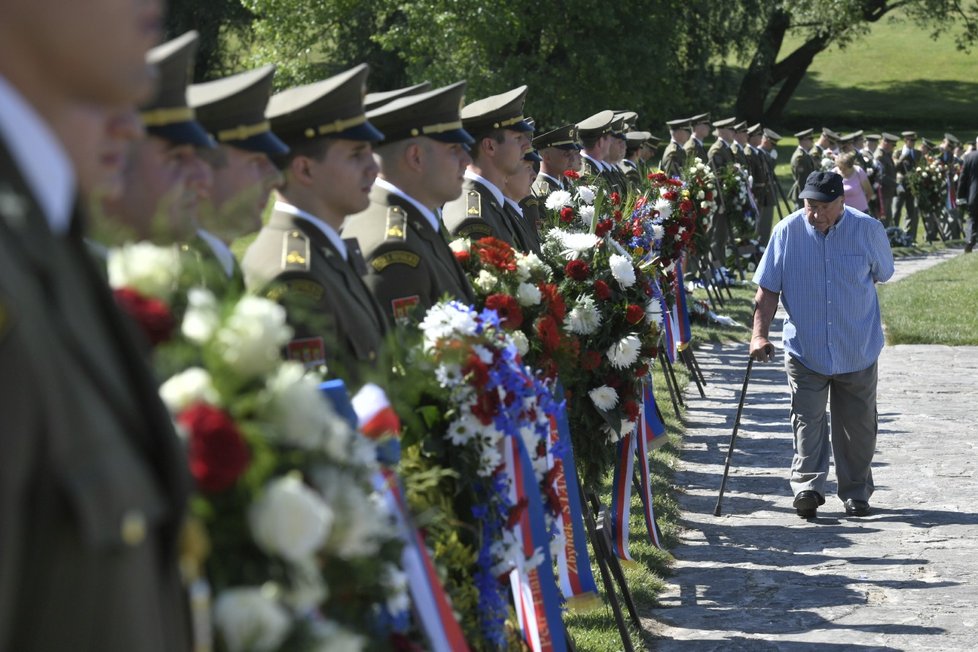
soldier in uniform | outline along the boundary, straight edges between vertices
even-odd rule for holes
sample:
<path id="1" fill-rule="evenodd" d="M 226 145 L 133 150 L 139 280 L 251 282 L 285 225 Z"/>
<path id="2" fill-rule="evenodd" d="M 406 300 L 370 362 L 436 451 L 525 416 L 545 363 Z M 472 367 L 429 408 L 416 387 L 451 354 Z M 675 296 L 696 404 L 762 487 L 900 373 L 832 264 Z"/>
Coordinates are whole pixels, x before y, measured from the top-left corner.
<path id="1" fill-rule="evenodd" d="M 916 201 L 906 182 L 906 177 L 916 166 L 921 157 L 920 150 L 913 148 L 918 135 L 913 131 L 905 131 L 900 134 L 904 141 L 904 146 L 894 161 L 896 173 L 897 189 L 892 212 L 894 223 L 899 225 L 904 207 L 907 213 L 906 230 L 912 242 L 916 240 L 918 217 Z"/>
<path id="2" fill-rule="evenodd" d="M 748 162 L 746 150 L 748 146 L 748 125 L 746 121 L 742 121 L 734 125 L 733 130 L 733 141 L 731 148 L 735 162 L 739 164 L 746 169 L 748 166 Z"/>
<path id="3" fill-rule="evenodd" d="M 650 133 L 650 135 L 642 145 L 640 149 L 640 158 L 642 165 L 643 175 L 648 172 L 649 166 L 649 161 L 655 160 L 657 156 L 659 147 L 661 146 L 662 138 Z"/>
<path id="4" fill-rule="evenodd" d="M 799 194 L 803 188 L 809 175 L 816 169 L 816 163 L 809 151 L 812 147 L 812 141 L 813 129 L 807 129 L 793 134 L 798 140 L 798 146 L 792 155 L 790 162 L 793 183 L 789 192 L 789 198 L 794 202 L 797 209 L 803 208 L 804 202 L 799 198 Z"/>
<path id="5" fill-rule="evenodd" d="M 395 100 L 400 98 L 427 92 L 431 90 L 431 82 L 424 81 L 420 83 L 401 88 L 388 91 L 372 92 L 367 94 L 364 99 L 364 111 L 369 112 Z"/>
<path id="6" fill-rule="evenodd" d="M 534 137 L 532 144 L 541 157 L 540 169 L 533 185 L 533 192 L 537 197 L 545 199 L 550 193 L 556 190 L 569 190 L 572 186 L 571 180 L 564 176 L 564 172 L 568 170 L 574 170 L 572 154 L 581 150 L 576 124 L 567 124 Z"/>
<path id="7" fill-rule="evenodd" d="M 946 167 L 946 180 L 945 184 L 948 190 L 947 206 L 948 224 L 948 233 L 951 239 L 961 239 L 962 233 L 961 212 L 956 203 L 955 188 L 962 160 L 955 155 L 955 151 L 961 144 L 959 139 L 953 134 L 946 132 L 939 148 L 940 152 L 938 158 Z"/>
<path id="8" fill-rule="evenodd" d="M 892 210 L 897 189 L 897 180 L 895 162 L 893 158 L 893 151 L 898 140 L 897 136 L 883 131 L 880 143 L 874 153 L 874 158 L 879 174 L 880 216 L 885 226 L 890 226 L 894 225 Z"/>
<path id="9" fill-rule="evenodd" d="M 498 238 L 522 250 L 529 250 L 524 231 L 504 209 L 505 202 L 502 188 L 507 177 L 519 173 L 523 168 L 523 156 L 531 147 L 532 125 L 522 116 L 527 89 L 525 85 L 512 90 L 473 102 L 462 108 L 461 115 L 464 129 L 474 137 L 475 143 L 472 147 L 472 161 L 466 170 L 461 196 L 445 204 L 442 214 L 445 226 L 452 235 L 476 239 L 487 236 Z"/>
<path id="10" fill-rule="evenodd" d="M 197 227 L 199 203 L 209 194 L 212 184 L 211 168 L 198 154 L 199 148 L 211 148 L 215 145 L 204 129 L 196 120 L 194 111 L 187 103 L 187 88 L 198 43 L 198 34 L 192 31 L 150 50 L 146 60 L 157 68 L 160 81 L 159 91 L 152 100 L 140 107 L 140 115 L 146 134 L 132 144 L 124 170 L 123 191 L 119 196 L 103 198 L 102 209 L 111 222 L 115 234 L 98 232 L 97 238 L 118 239 L 121 233 L 124 240 L 151 240 L 155 242 L 184 242 L 193 239 Z"/>
<path id="11" fill-rule="evenodd" d="M 340 238 L 339 230 L 346 216 L 363 210 L 369 203 L 368 194 L 378 171 L 371 147 L 383 134 L 366 119 L 362 103 L 368 68 L 363 64 L 325 80 L 280 92 L 269 100 L 267 114 L 272 128 L 288 145 L 290 152 L 278 161 L 285 174 L 269 220 L 246 252 L 241 263 L 248 288 L 280 302 L 286 309 L 289 322 L 296 333 L 285 349 L 288 358 L 313 366 L 326 364 L 331 376 L 342 378 L 353 388 L 365 381 L 370 371 L 377 370 L 380 349 L 388 329 L 387 319 L 360 276 L 367 270 L 357 246 Z"/>
<path id="12" fill-rule="evenodd" d="M 633 188 L 637 188 L 645 177 L 645 164 L 641 157 L 641 150 L 651 137 L 650 132 L 640 131 L 631 131 L 626 134 L 626 150 L 625 157 L 622 159 L 620 167 L 627 180 Z"/>
<path id="13" fill-rule="evenodd" d="M 368 263 L 365 281 L 384 311 L 392 318 L 420 320 L 427 309 L 445 297 L 474 305 L 475 297 L 471 285 L 448 244 L 448 237 L 437 212 L 442 205 L 458 198 L 462 191 L 463 176 L 470 159 L 464 147 L 475 142 L 463 128 L 459 110 L 466 83 L 461 82 L 424 93 L 395 100 L 371 111 L 367 116 L 386 136 L 376 151 L 381 171 L 371 190 L 367 209 L 348 218 L 343 228 L 343 236 L 357 239 Z"/>
<path id="14" fill-rule="evenodd" d="M 964 249 L 964 253 L 971 253 L 978 242 L 978 150 L 973 149 L 964 155 L 961 172 L 955 191 L 958 204 L 963 205 L 969 217 L 968 240 Z"/>
<path id="15" fill-rule="evenodd" d="M 779 194 L 778 181 L 775 170 L 777 154 L 776 148 L 781 136 L 769 128 L 763 128 L 762 133 L 763 137 L 757 152 L 762 155 L 758 158 L 764 163 L 768 182 L 765 194 L 757 198 L 760 214 L 757 226 L 757 231 L 761 242 L 768 242 L 772 228 L 775 203 L 779 202 Z"/>
<path id="16" fill-rule="evenodd" d="M 707 150 L 704 145 L 703 140 L 709 135 L 711 123 L 709 113 L 702 113 L 689 118 L 689 123 L 692 129 L 692 135 L 684 145 L 687 159 L 691 164 L 694 158 L 699 158 L 703 163 L 707 163 L 709 159 Z"/>
<path id="17" fill-rule="evenodd" d="M 538 227 L 540 200 L 532 194 L 532 186 L 536 178 L 535 166 L 541 162 L 541 158 L 537 152 L 530 150 L 523 156 L 523 168 L 519 173 L 507 177 L 503 190 L 505 204 L 504 208 L 521 231 L 521 241 L 526 242 L 526 249 L 520 249 L 525 253 L 532 252 L 539 255 L 541 251 L 541 244 Z"/>
<path id="18" fill-rule="evenodd" d="M 733 135 L 733 126 L 736 122 L 736 118 L 728 118 L 712 123 L 717 130 L 717 139 L 710 148 L 707 155 L 707 161 L 709 165 L 718 176 L 722 174 L 723 169 L 734 164 L 734 157 L 730 145 Z M 712 227 L 712 246 L 715 259 L 722 261 L 726 250 L 727 243 L 731 236 L 729 225 L 730 217 L 727 213 L 727 208 L 721 205 L 714 217 Z"/>
<path id="19" fill-rule="evenodd" d="M 191 648 L 177 565 L 178 535 L 185 512 L 190 482 L 186 459 L 130 325 L 118 311 L 84 244 L 85 219 L 75 192 L 76 170 L 63 143 L 71 137 L 62 118 L 80 105 L 133 106 L 148 99 L 153 81 L 144 56 L 160 35 L 161 13 L 157 3 L 77 2 L 66 0 L 3 1 L 0 25 L 0 243 L 0 650 L 22 652 L 183 652 Z"/>
<path id="20" fill-rule="evenodd" d="M 834 160 L 835 150 L 839 136 L 835 131 L 823 126 L 818 140 L 809 151 L 817 169 L 823 169 L 823 158 L 827 157 Z"/>
<path id="21" fill-rule="evenodd" d="M 666 122 L 666 124 L 670 131 L 670 141 L 664 150 L 660 166 L 661 170 L 671 177 L 680 177 L 687 167 L 685 144 L 690 138 L 692 130 L 688 119 L 678 119 Z M 704 158 L 701 162 L 705 164 L 707 162 Z"/>
<path id="22" fill-rule="evenodd" d="M 609 153 L 613 138 L 612 131 L 615 115 L 612 110 L 605 110 L 588 117 L 577 124 L 578 135 L 581 140 L 583 148 L 581 154 L 583 167 L 581 172 L 586 175 L 601 178 L 610 185 L 611 181 L 607 171 L 609 167 L 603 162 Z"/>
<path id="23" fill-rule="evenodd" d="M 199 213 L 200 223 L 195 240 L 186 244 L 201 259 L 206 285 L 239 292 L 244 290 L 244 277 L 229 247 L 234 239 L 262 228 L 262 216 L 272 190 L 281 183 L 282 175 L 269 157 L 286 155 L 288 148 L 271 130 L 264 113 L 271 93 L 275 66 L 269 66 L 189 87 L 188 99 L 199 120 L 218 145 L 215 149 L 202 151 L 201 156 L 212 166 L 213 182 L 209 198 L 203 201 Z M 218 271 L 216 275 L 208 274 L 211 270 Z"/>

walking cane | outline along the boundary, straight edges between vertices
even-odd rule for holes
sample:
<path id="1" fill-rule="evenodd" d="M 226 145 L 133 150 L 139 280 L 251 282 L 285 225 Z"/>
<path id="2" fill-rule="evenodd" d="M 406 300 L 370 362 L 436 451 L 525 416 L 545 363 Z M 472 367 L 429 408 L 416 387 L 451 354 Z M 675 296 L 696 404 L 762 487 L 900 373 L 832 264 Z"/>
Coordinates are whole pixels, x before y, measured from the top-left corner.
<path id="1" fill-rule="evenodd" d="M 728 476 L 735 443 L 739 428 L 742 413 L 746 396 L 746 393 L 754 360 L 753 357 L 749 357 L 739 402 L 737 409 L 732 433 L 727 452 L 724 469 L 716 505 L 714 511 L 715 516 L 721 516 L 721 504 Z M 773 347 L 769 345 L 765 348 L 765 352 L 769 355 L 773 354 Z"/>

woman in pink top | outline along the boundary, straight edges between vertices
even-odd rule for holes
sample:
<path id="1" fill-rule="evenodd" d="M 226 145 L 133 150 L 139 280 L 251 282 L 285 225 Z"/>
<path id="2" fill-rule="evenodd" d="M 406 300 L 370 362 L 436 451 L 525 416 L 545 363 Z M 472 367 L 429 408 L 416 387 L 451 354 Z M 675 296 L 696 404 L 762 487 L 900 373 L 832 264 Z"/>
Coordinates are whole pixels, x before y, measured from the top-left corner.
<path id="1" fill-rule="evenodd" d="M 854 164 L 855 152 L 847 152 L 836 157 L 836 167 L 833 171 L 839 173 L 843 178 L 845 205 L 865 213 L 869 211 L 869 201 L 873 195 L 872 188 L 867 175 L 863 168 Z"/>

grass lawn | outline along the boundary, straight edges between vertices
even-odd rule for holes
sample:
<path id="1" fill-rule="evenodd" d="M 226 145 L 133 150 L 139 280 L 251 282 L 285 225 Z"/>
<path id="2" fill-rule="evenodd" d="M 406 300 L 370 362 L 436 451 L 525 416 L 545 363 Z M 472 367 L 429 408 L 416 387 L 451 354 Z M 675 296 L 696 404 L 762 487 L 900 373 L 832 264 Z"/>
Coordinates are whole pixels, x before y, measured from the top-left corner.
<path id="1" fill-rule="evenodd" d="M 978 287 L 974 281 L 978 276 L 978 255 L 962 255 L 890 285 L 884 284 L 878 287 L 887 344 L 913 344 L 978 345 Z"/>

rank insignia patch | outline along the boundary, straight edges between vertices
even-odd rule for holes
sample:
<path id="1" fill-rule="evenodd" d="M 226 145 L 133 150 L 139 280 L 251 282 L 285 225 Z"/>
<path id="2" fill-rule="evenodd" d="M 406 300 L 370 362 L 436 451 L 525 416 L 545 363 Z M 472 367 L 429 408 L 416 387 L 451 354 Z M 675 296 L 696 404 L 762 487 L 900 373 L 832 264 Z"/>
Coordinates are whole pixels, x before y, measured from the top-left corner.
<path id="1" fill-rule="evenodd" d="M 314 367 L 325 363 L 325 349 L 323 337 L 312 337 L 308 338 L 301 338 L 290 341 L 287 345 L 287 356 L 289 360 L 301 362 L 308 368 Z"/>

